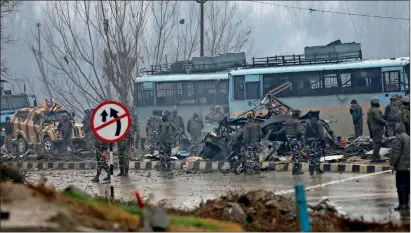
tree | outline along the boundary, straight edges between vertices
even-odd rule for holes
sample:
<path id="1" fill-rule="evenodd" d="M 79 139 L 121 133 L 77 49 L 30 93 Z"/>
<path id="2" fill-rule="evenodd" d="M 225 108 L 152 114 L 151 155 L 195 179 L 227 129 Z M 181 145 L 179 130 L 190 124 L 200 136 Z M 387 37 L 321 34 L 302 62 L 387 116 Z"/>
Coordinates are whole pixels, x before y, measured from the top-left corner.
<path id="1" fill-rule="evenodd" d="M 44 25 L 41 32 L 45 40 L 48 56 L 43 56 L 52 76 L 47 77 L 47 81 L 55 92 L 57 101 L 75 111 L 83 113 L 83 109 L 92 108 L 100 102 L 109 99 L 111 93 L 107 87 L 113 87 L 115 93 L 114 97 L 130 108 L 133 104 L 133 79 L 138 73 L 140 57 L 140 46 L 142 33 L 147 21 L 148 6 L 146 2 L 111 1 L 99 2 L 77 2 L 49 2 L 45 11 L 48 17 L 48 23 Z"/>
<path id="2" fill-rule="evenodd" d="M 6 17 L 17 11 L 18 6 L 22 3 L 19 1 L 1 0 L 0 3 L 1 12 L 0 13 L 0 36 L 1 40 L 0 51 L 3 50 L 4 46 L 11 43 L 15 42 L 15 39 L 5 33 L 6 26 L 4 25 L 4 21 L 5 17 Z M 1 66 L 0 71 L 2 79 L 3 78 L 10 78 L 8 72 L 6 65 L 6 61 L 2 55 L 1 62 Z"/>
<path id="3" fill-rule="evenodd" d="M 245 49 L 247 51 L 251 49 L 252 43 L 251 37 L 252 33 L 252 25 L 244 25 L 243 20 L 234 20 L 237 13 L 239 4 L 237 2 L 227 1 L 222 2 L 214 1 L 209 1 L 205 3 L 205 52 L 204 50 L 206 56 L 214 56 L 223 53 L 243 52 Z"/>

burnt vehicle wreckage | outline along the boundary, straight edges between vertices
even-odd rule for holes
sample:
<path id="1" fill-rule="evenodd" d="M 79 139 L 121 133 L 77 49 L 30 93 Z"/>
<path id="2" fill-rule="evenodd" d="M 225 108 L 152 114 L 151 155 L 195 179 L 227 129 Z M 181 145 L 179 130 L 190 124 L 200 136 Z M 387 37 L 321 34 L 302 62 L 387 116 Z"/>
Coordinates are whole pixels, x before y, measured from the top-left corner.
<path id="1" fill-rule="evenodd" d="M 288 145 L 285 130 L 285 122 L 292 118 L 291 113 L 294 109 L 275 97 L 276 94 L 290 87 L 291 83 L 287 82 L 268 92 L 262 99 L 254 101 L 255 107 L 233 119 L 227 118 L 223 119 L 217 126 L 213 132 L 208 132 L 203 140 L 204 146 L 199 155 L 206 159 L 229 162 L 232 171 L 235 171 L 241 147 L 241 142 L 243 129 L 247 121 L 247 114 L 255 114 L 254 119 L 260 124 L 263 136 L 259 155 L 260 161 L 286 161 L 290 153 L 290 149 Z M 323 123 L 326 141 L 326 154 L 333 152 L 343 155 L 346 147 L 340 143 L 341 138 L 335 135 L 327 121 L 320 119 Z M 300 117 L 303 133 L 304 133 L 306 123 L 311 117 L 311 110 Z M 303 149 L 301 152 L 302 160 L 308 159 Z M 249 102 L 250 107 L 253 103 Z M 354 154 L 350 150 L 351 155 Z"/>

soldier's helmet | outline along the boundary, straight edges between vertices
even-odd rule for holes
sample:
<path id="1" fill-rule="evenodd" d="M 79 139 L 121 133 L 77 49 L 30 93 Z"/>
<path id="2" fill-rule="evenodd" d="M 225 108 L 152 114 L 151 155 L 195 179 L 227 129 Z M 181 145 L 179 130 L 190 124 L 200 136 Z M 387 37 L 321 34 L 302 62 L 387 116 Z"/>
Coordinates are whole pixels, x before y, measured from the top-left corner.
<path id="1" fill-rule="evenodd" d="M 166 114 L 162 116 L 162 121 L 165 122 L 168 120 L 168 114 L 167 116 Z"/>
<path id="2" fill-rule="evenodd" d="M 215 111 L 220 111 L 220 106 L 218 105 L 217 104 L 214 108 Z"/>
<path id="3" fill-rule="evenodd" d="M 310 114 L 312 117 L 318 117 L 320 115 L 320 111 L 318 110 L 312 110 Z"/>
<path id="4" fill-rule="evenodd" d="M 5 119 L 5 121 L 11 120 L 9 116 L 8 115 Z"/>
<path id="5" fill-rule="evenodd" d="M 292 111 L 292 115 L 295 116 L 300 116 L 301 112 L 300 110 L 296 109 Z"/>
<path id="6" fill-rule="evenodd" d="M 193 116 L 198 116 L 198 113 L 195 112 L 194 114 L 193 112 Z"/>
<path id="7" fill-rule="evenodd" d="M 172 113 L 172 115 L 177 116 L 177 110 L 173 110 Z"/>
<path id="8" fill-rule="evenodd" d="M 390 97 L 391 102 L 393 100 L 397 100 L 398 98 L 398 96 L 396 95 L 394 95 Z"/>
<path id="9" fill-rule="evenodd" d="M 357 104 L 357 100 L 353 99 L 351 102 L 351 104 Z"/>
<path id="10" fill-rule="evenodd" d="M 410 97 L 409 96 L 406 96 L 402 97 L 402 103 L 407 104 L 409 105 L 410 101 Z"/>
<path id="11" fill-rule="evenodd" d="M 372 99 L 371 97 L 370 103 L 373 104 L 379 104 L 379 98 L 377 97 L 373 97 Z"/>
<path id="12" fill-rule="evenodd" d="M 170 114 L 171 114 L 169 110 L 166 110 L 162 113 L 165 115 L 170 116 Z"/>

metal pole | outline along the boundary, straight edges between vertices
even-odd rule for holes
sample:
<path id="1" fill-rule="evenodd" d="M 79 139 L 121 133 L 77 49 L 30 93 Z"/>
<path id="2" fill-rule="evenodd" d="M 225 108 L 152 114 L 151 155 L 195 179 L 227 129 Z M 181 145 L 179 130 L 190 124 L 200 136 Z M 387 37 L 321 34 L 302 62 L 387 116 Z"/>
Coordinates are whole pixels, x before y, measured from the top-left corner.
<path id="1" fill-rule="evenodd" d="M 203 57 L 204 55 L 204 6 L 205 0 L 201 0 L 200 5 L 200 57 Z"/>
<path id="2" fill-rule="evenodd" d="M 113 176 L 113 172 L 114 168 L 113 163 L 113 145 L 111 142 L 109 145 L 109 155 L 110 171 L 110 175 Z M 114 199 L 114 188 L 112 183 L 111 182 L 112 179 L 110 179 L 110 190 L 111 198 Z"/>

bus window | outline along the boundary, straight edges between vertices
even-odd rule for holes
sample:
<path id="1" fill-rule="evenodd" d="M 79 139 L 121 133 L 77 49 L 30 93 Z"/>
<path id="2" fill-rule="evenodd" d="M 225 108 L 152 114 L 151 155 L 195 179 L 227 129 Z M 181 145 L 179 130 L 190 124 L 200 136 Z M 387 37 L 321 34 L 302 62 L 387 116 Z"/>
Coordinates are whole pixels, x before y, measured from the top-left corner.
<path id="1" fill-rule="evenodd" d="M 352 77 L 353 92 L 356 93 L 376 93 L 381 92 L 381 69 L 379 68 L 371 68 L 367 69 L 361 69 L 353 70 L 352 74 L 353 78 Z"/>
<path id="2" fill-rule="evenodd" d="M 154 99 L 153 90 L 151 89 L 144 89 L 143 83 L 138 83 L 136 86 L 136 102 L 137 106 L 153 106 L 154 104 Z"/>
<path id="3" fill-rule="evenodd" d="M 8 99 L 6 96 L 1 96 L 0 100 L 1 102 L 0 108 L 3 112 L 3 110 L 7 110 L 11 109 L 9 104 Z"/>
<path id="4" fill-rule="evenodd" d="M 390 71 L 386 72 L 383 72 L 384 82 L 384 92 L 396 92 L 400 91 L 400 72 L 398 71 Z"/>
<path id="5" fill-rule="evenodd" d="M 339 77 L 340 78 L 339 81 L 340 82 L 339 84 L 341 87 L 341 93 L 352 93 L 351 76 L 351 71 L 341 71 Z"/>
<path id="6" fill-rule="evenodd" d="M 196 95 L 198 103 L 203 104 L 215 104 L 219 103 L 220 100 L 218 100 L 217 95 L 217 85 L 216 81 L 199 81 L 195 83 L 195 85 Z"/>
<path id="7" fill-rule="evenodd" d="M 194 84 L 191 82 L 177 82 L 176 85 L 176 102 L 178 105 L 191 104 L 196 104 L 195 93 L 194 88 Z"/>
<path id="8" fill-rule="evenodd" d="M 246 85 L 246 99 L 259 99 L 260 97 L 260 82 L 248 82 L 244 85 Z"/>
<path id="9" fill-rule="evenodd" d="M 219 82 L 218 91 L 218 99 L 221 103 L 222 104 L 227 104 L 228 102 L 228 81 L 224 80 L 220 80 Z"/>
<path id="10" fill-rule="evenodd" d="M 233 94 L 233 99 L 236 100 L 243 100 L 245 99 L 244 86 L 245 77 L 243 76 L 237 76 L 233 77 L 233 89 L 234 87 Z"/>
<path id="11" fill-rule="evenodd" d="M 159 105 L 174 105 L 175 103 L 175 83 L 171 82 L 167 83 L 157 83 L 156 86 L 156 104 Z"/>
<path id="12" fill-rule="evenodd" d="M 410 87 L 410 75 L 409 71 L 407 72 L 405 72 L 404 81 L 405 90 L 408 91 L 409 91 Z"/>

